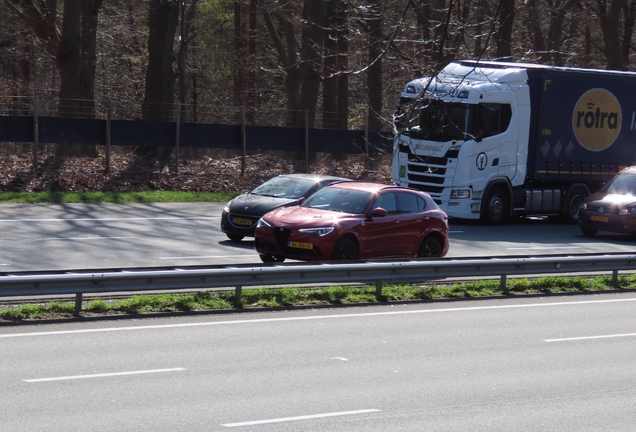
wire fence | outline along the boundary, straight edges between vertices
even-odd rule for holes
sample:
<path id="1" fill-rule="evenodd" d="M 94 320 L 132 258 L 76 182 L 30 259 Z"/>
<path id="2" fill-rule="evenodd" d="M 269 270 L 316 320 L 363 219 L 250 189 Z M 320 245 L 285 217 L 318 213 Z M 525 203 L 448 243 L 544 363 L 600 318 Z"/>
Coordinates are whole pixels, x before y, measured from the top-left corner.
<path id="1" fill-rule="evenodd" d="M 294 110 L 283 107 L 252 107 L 235 105 L 175 103 L 169 104 L 146 104 L 145 107 L 131 101 L 114 100 L 60 99 L 51 94 L 25 96 L 0 96 L 0 115 L 9 116 L 34 116 L 76 118 L 86 118 L 120 120 L 140 120 L 144 118 L 144 111 L 152 113 L 153 120 L 174 121 L 179 118 L 181 122 L 236 125 L 243 124 L 256 126 L 303 127 L 307 121 L 312 128 L 336 129 L 338 122 L 337 113 L 328 111 L 312 112 L 305 110 Z M 357 107 L 349 115 L 346 129 L 364 129 L 369 113 L 367 108 Z M 382 131 L 393 130 L 392 112 L 390 118 L 383 118 Z"/>

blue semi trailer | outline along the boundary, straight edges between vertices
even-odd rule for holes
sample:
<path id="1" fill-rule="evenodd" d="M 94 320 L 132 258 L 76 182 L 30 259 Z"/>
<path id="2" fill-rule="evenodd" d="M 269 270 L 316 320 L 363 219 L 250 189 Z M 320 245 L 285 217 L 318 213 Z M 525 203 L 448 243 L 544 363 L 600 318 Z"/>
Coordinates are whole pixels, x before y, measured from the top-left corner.
<path id="1" fill-rule="evenodd" d="M 397 132 L 393 146 L 392 181 L 399 185 L 412 187 L 428 192 L 449 216 L 467 219 L 481 219 L 490 224 L 500 224 L 513 216 L 556 215 L 575 224 L 582 200 L 624 167 L 636 164 L 636 73 L 548 66 L 544 65 L 465 60 L 448 64 L 436 77 L 416 79 L 407 84 L 402 94 L 400 109 L 396 120 Z"/>

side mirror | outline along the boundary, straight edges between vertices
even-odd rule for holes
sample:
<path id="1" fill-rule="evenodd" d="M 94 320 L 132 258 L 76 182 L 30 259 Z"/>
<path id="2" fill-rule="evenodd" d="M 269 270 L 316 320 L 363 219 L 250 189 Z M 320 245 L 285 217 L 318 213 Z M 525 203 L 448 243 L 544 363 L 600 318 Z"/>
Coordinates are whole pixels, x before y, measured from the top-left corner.
<path id="1" fill-rule="evenodd" d="M 300 205 L 306 201 L 306 197 L 300 197 L 297 202 L 298 205 Z"/>
<path id="2" fill-rule="evenodd" d="M 384 209 L 380 207 L 374 208 L 371 212 L 370 216 L 373 217 L 383 217 L 387 216 L 388 212 Z"/>

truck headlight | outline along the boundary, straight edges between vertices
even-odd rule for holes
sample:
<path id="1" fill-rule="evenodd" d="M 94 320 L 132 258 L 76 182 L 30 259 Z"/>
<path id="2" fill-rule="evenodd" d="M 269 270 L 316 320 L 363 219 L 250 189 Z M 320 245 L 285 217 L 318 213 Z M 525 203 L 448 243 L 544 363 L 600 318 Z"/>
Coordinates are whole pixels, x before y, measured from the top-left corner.
<path id="1" fill-rule="evenodd" d="M 455 190 L 451 190 L 451 193 L 450 198 L 453 199 L 469 199 L 471 196 L 471 190 L 469 189 L 457 189 Z"/>

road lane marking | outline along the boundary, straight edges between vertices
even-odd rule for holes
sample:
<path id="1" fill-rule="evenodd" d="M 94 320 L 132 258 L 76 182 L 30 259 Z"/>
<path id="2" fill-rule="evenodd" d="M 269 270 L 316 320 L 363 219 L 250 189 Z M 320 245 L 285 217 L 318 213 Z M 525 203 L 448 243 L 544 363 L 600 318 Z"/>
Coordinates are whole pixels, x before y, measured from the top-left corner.
<path id="1" fill-rule="evenodd" d="M 39 219 L 35 218 L 31 219 L 28 218 L 24 219 L 0 219 L 0 223 L 5 222 L 67 222 L 90 221 L 120 221 L 124 222 L 129 221 L 152 220 L 211 220 L 220 219 L 222 216 L 204 217 L 202 216 L 198 217 L 142 217 L 120 218 L 47 218 Z"/>
<path id="2" fill-rule="evenodd" d="M 577 337 L 563 338 L 547 339 L 543 342 L 556 342 L 573 341 L 586 340 L 603 339 L 612 338 L 631 337 L 635 337 L 636 333 L 628 333 L 626 334 L 617 334 L 603 335 L 591 336 Z"/>
<path id="3" fill-rule="evenodd" d="M 580 247 L 578 246 L 543 246 L 541 247 L 517 247 L 505 248 L 508 250 L 540 250 L 565 249 L 580 249 Z"/>
<path id="4" fill-rule="evenodd" d="M 157 259 L 164 260 L 189 259 L 201 259 L 224 258 L 228 258 L 232 257 L 243 258 L 246 256 L 254 256 L 258 255 L 255 253 L 251 253 L 253 254 L 231 255 L 208 256 L 184 256 L 164 257 L 160 257 Z"/>
<path id="5" fill-rule="evenodd" d="M 91 240 L 114 239 L 134 239 L 138 237 L 132 236 L 90 236 L 86 237 L 60 237 L 40 238 L 32 239 L 38 241 L 58 241 L 73 240 L 71 241 L 80 240 Z"/>
<path id="6" fill-rule="evenodd" d="M 0 334 L 0 339 L 5 338 L 63 335 L 142 330 L 198 327 L 211 326 L 278 322 L 352 318 L 361 318 L 379 316 L 386 316 L 452 312 L 526 308 L 599 304 L 636 301 L 636 297 L 627 299 L 617 299 L 559 302 L 549 303 L 537 303 L 491 306 L 483 306 L 418 310 L 340 314 L 336 315 L 322 315 L 291 317 L 248 319 L 228 321 L 218 321 L 171 324 L 165 324 L 87 329 L 41 332 Z"/>
<path id="7" fill-rule="evenodd" d="M 185 368 L 171 368 L 169 369 L 165 369 L 145 370 L 124 372 L 81 375 L 71 376 L 53 377 L 47 378 L 25 379 L 23 381 L 31 383 L 42 382 L 58 381 L 67 380 L 84 379 L 97 378 L 119 376 L 125 376 L 143 374 L 162 373 L 180 371 L 185 371 Z"/>
<path id="8" fill-rule="evenodd" d="M 220 426 L 229 427 L 236 427 L 267 424 L 285 422 L 331 417 L 350 415 L 363 414 L 381 411 L 377 409 L 366 409 L 364 410 L 337 412 L 320 414 L 281 418 L 262 420 L 223 424 Z"/>

